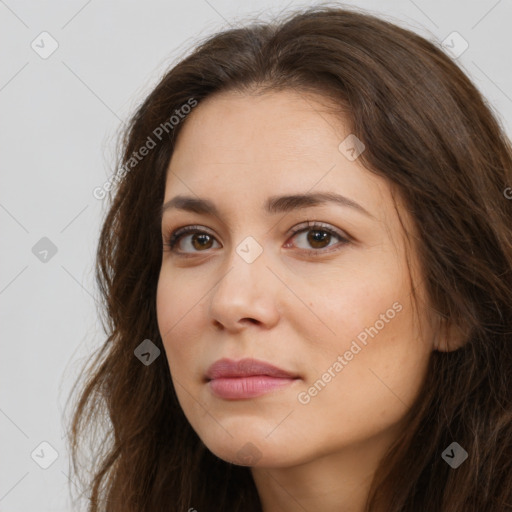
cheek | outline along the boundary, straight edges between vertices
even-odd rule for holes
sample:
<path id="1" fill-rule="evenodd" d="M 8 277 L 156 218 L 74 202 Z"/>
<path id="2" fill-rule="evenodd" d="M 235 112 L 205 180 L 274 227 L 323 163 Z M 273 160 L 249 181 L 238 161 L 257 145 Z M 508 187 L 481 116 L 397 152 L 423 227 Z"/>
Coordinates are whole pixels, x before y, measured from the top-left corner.
<path id="1" fill-rule="evenodd" d="M 316 281 L 322 283 L 322 287 L 308 290 L 304 295 L 313 298 L 306 303 L 310 311 L 306 315 L 302 309 L 297 307 L 296 319 L 302 323 L 296 328 L 318 340 L 318 345 L 334 355 L 350 349 L 351 341 L 357 338 L 362 344 L 371 339 L 371 334 L 375 332 L 375 323 L 378 332 L 390 331 L 389 326 L 395 323 L 398 318 L 403 315 L 403 302 L 407 295 L 406 291 L 396 285 L 400 276 L 389 273 L 370 272 L 368 268 L 365 273 L 359 272 L 341 272 L 331 278 L 328 276 Z M 298 289 L 297 294 L 302 293 Z"/>
<path id="2" fill-rule="evenodd" d="M 158 324 L 164 343 L 169 338 L 174 338 L 177 332 L 184 330 L 184 326 L 188 326 L 200 323 L 200 313 L 206 303 L 208 288 L 205 288 L 205 280 L 199 275 L 186 272 L 182 270 L 173 272 L 171 265 L 162 267 L 158 282 L 156 294 L 156 304 Z"/>
<path id="3" fill-rule="evenodd" d="M 329 431 L 333 428 L 342 430 L 346 428 L 352 432 L 375 432 L 398 421 L 412 404 L 422 384 L 432 350 L 429 339 L 428 325 L 422 336 L 415 316 L 410 289 L 406 280 L 391 272 L 355 280 L 345 279 L 342 287 L 339 282 L 322 294 L 322 299 L 307 303 L 334 333 L 315 337 L 314 324 L 303 319 L 302 328 L 308 339 L 315 340 L 315 346 L 310 349 L 306 364 L 307 378 L 300 401 L 307 413 L 319 418 L 328 414 L 330 421 L 318 420 L 318 427 Z M 318 411 L 319 416 L 311 413 Z"/>
<path id="4" fill-rule="evenodd" d="M 201 313 L 204 303 L 200 302 L 202 296 L 193 292 L 193 287 L 181 286 L 179 281 L 161 274 L 158 284 L 156 296 L 156 310 L 159 330 L 169 362 L 172 375 L 187 364 L 189 368 L 196 349 L 194 339 L 199 339 L 202 328 Z"/>
<path id="5" fill-rule="evenodd" d="M 310 403 L 305 407 L 309 414 L 316 417 L 315 411 L 327 415 L 318 427 L 336 435 L 340 439 L 353 436 L 367 437 L 385 429 L 398 422 L 412 405 L 422 385 L 431 352 L 426 341 L 422 340 L 412 323 L 412 310 L 406 302 L 402 310 L 383 326 L 375 320 L 363 327 L 351 323 L 353 336 L 339 340 L 336 346 L 331 347 L 335 357 L 315 359 L 315 367 L 320 370 L 311 380 L 307 392 L 311 399 Z M 356 336 L 365 333 L 365 343 L 361 342 Z M 342 356 L 341 362 L 337 358 L 337 354 Z M 378 313 L 386 311 L 378 309 Z"/>
<path id="6" fill-rule="evenodd" d="M 166 337 L 165 333 L 169 331 L 176 322 L 179 317 L 179 311 L 180 303 L 177 299 L 176 288 L 171 287 L 168 283 L 169 280 L 164 277 L 162 272 L 161 272 L 157 286 L 156 299 L 157 318 L 159 330 L 165 344 Z"/>

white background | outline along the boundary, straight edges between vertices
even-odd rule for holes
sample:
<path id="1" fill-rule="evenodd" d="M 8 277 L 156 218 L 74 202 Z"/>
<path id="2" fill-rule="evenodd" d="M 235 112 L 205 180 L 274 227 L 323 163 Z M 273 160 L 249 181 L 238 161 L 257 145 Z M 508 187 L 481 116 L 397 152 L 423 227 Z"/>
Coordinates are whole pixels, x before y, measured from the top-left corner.
<path id="1" fill-rule="evenodd" d="M 113 172 L 114 141 L 121 126 L 163 74 L 199 38 L 241 22 L 254 13 L 268 20 L 283 10 L 313 4 L 290 1 L 181 0 L 121 1 L 94 0 L 36 1 L 0 0 L 0 30 L 3 50 L 0 64 L 1 154 L 0 222 L 2 235 L 0 274 L 1 339 L 0 376 L 0 512 L 58 512 L 71 510 L 68 486 L 69 462 L 65 437 L 64 405 L 84 358 L 104 341 L 96 310 L 97 291 L 94 280 L 94 255 L 106 203 L 93 197 L 92 189 L 103 184 Z M 510 136 L 512 127 L 511 2 L 495 0 L 370 0 L 344 3 L 366 8 L 440 43 L 453 31 L 458 31 L 470 46 L 457 60 L 491 104 Z M 51 34 L 59 46 L 51 56 L 44 60 L 30 46 L 44 30 Z M 44 440 L 58 452 L 58 457 L 48 469 L 42 469 L 30 455 Z M 40 262 L 31 249 L 42 237 L 50 238 L 58 252 L 46 262 Z"/>

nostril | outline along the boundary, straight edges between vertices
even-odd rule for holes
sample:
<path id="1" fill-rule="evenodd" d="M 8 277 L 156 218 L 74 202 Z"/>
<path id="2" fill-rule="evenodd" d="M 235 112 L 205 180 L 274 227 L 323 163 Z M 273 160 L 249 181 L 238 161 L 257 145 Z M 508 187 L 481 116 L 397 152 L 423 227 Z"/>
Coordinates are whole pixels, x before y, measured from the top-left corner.
<path id="1" fill-rule="evenodd" d="M 240 320 L 242 322 L 247 322 L 255 324 L 259 324 L 259 321 L 255 320 L 257 319 L 249 318 L 245 318 Z"/>

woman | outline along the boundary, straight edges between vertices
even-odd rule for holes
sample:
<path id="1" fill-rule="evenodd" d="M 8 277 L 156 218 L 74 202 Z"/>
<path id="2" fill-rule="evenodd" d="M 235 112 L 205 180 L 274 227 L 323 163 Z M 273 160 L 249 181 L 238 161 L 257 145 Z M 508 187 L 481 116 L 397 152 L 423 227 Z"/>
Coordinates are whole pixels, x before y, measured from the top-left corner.
<path id="1" fill-rule="evenodd" d="M 362 12 L 316 6 L 272 24 L 259 23 L 212 36 L 168 72 L 135 114 L 126 135 L 112 203 L 100 236 L 97 278 L 105 301 L 107 340 L 88 370 L 72 423 L 73 462 L 87 429 L 97 433 L 101 411 L 111 427 L 94 461 L 89 511 L 294 511 L 298 510 L 403 512 L 432 511 L 455 512 L 512 510 L 512 204 L 506 193 L 512 183 L 512 149 L 505 134 L 476 88 L 446 54 L 420 36 Z"/>

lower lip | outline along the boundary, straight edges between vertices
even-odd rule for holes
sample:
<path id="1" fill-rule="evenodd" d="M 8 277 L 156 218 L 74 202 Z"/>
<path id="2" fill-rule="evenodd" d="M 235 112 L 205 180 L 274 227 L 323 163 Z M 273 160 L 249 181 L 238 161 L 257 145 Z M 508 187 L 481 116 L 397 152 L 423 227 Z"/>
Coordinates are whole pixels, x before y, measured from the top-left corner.
<path id="1" fill-rule="evenodd" d="M 297 379 L 291 378 L 279 378 L 259 375 L 255 376 L 231 378 L 220 378 L 214 379 L 209 382 L 209 387 L 216 396 L 226 399 L 246 399 L 260 396 L 293 383 Z"/>

